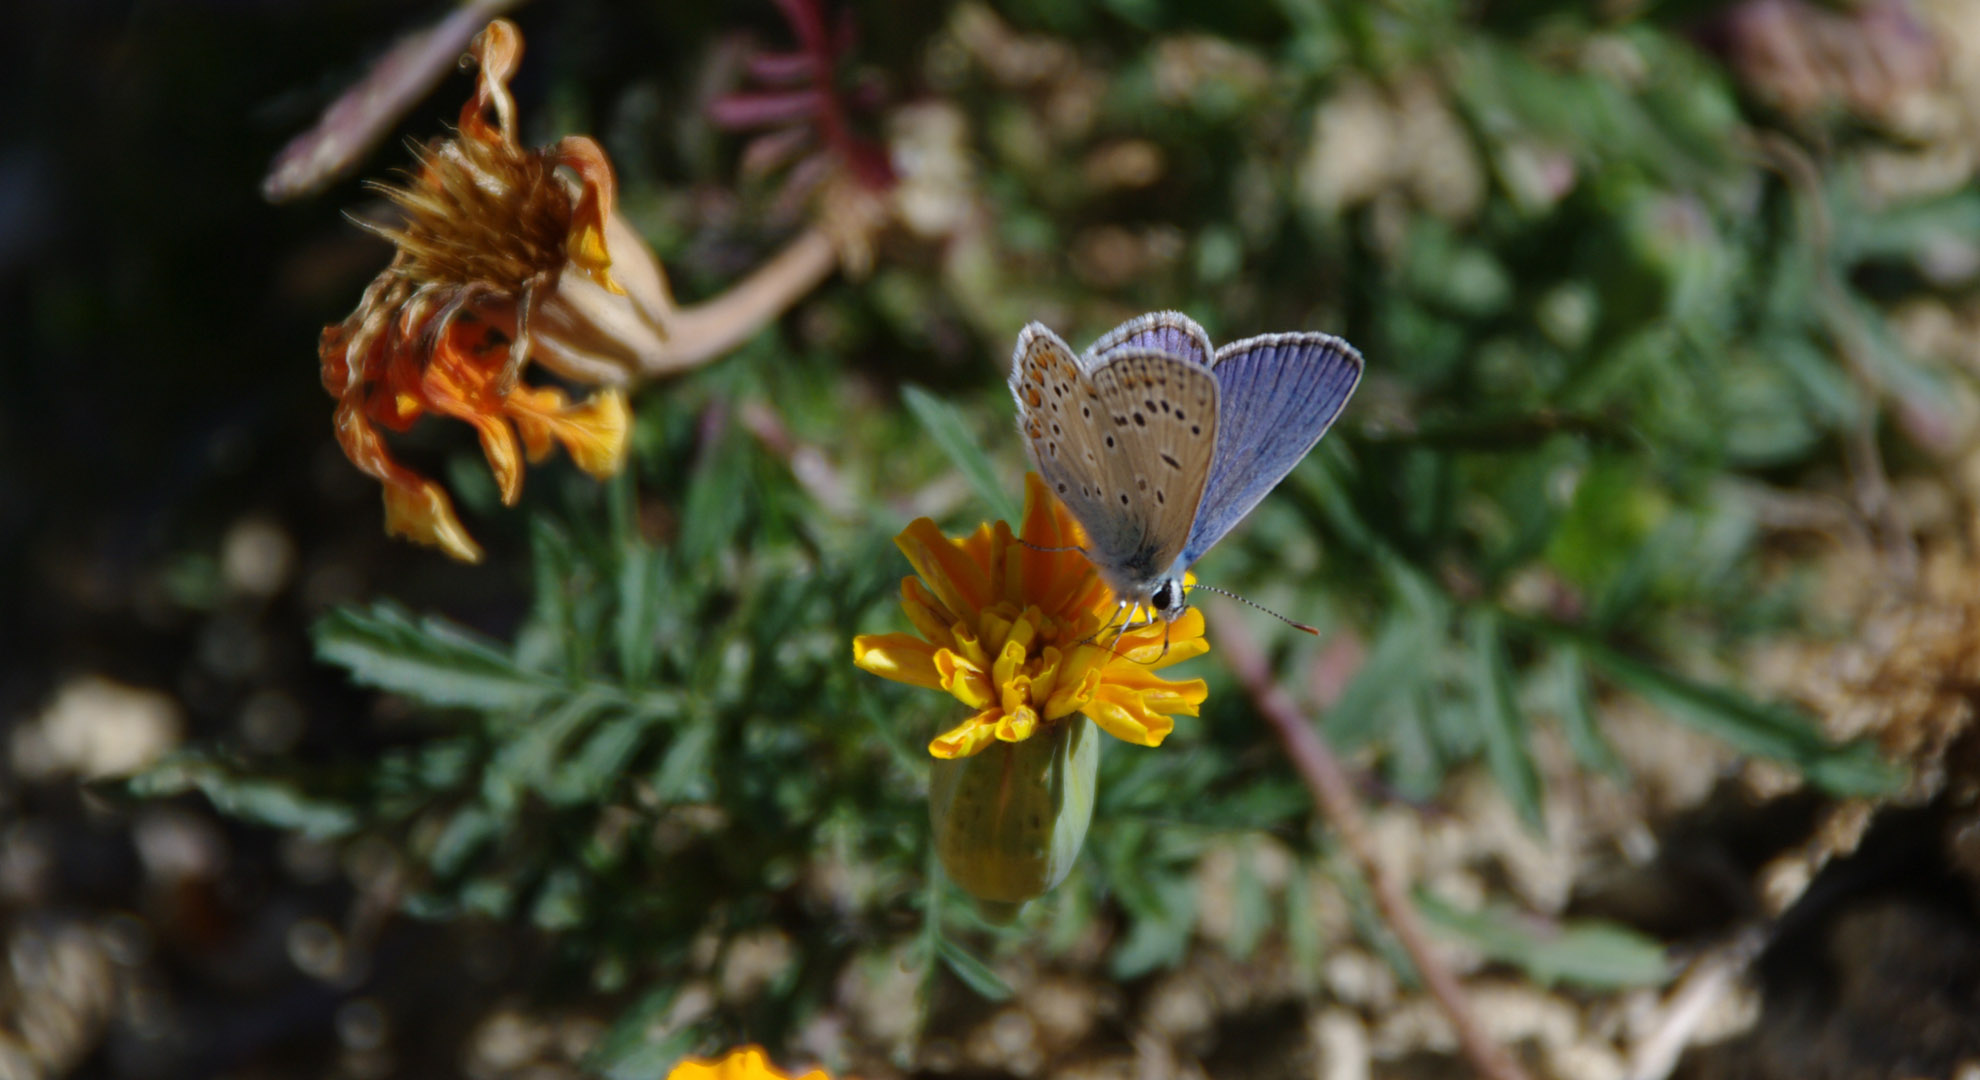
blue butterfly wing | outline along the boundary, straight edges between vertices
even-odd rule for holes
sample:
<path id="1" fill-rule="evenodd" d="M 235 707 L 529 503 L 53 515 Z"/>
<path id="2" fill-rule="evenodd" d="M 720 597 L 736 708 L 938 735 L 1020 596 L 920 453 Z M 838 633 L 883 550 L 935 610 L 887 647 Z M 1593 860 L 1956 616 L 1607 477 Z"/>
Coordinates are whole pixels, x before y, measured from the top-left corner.
<path id="1" fill-rule="evenodd" d="M 1103 366 L 1114 353 L 1155 350 L 1208 368 L 1214 360 L 1209 336 L 1199 324 L 1180 312 L 1160 311 L 1138 316 L 1121 324 L 1096 341 L 1080 358 L 1080 368 L 1089 372 Z"/>
<path id="2" fill-rule="evenodd" d="M 1349 343 L 1322 333 L 1283 333 L 1258 336 L 1225 346 L 1217 354 L 1212 368 L 1218 384 L 1219 409 L 1216 448 L 1201 504 L 1179 560 L 1183 568 L 1192 564 L 1236 525 L 1302 460 L 1337 418 L 1360 380 L 1364 360 Z"/>

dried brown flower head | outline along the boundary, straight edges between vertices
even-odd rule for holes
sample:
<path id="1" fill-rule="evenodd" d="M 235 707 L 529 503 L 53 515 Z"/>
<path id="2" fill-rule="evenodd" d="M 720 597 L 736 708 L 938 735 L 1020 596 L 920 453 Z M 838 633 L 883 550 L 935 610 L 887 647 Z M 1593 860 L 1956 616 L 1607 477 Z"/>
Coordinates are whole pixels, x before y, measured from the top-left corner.
<path id="1" fill-rule="evenodd" d="M 384 483 L 387 532 L 439 547 L 457 559 L 477 562 L 482 552 L 457 520 L 444 489 L 392 460 L 374 424 L 402 432 L 429 411 L 472 423 L 506 504 L 514 505 L 522 489 L 518 445 L 535 462 L 561 443 L 581 468 L 598 477 L 616 472 L 624 460 L 629 416 L 621 386 L 665 352 L 674 307 L 663 274 L 645 245 L 615 211 L 615 179 L 610 163 L 596 141 L 575 135 L 543 149 L 524 149 L 516 139 L 515 103 L 506 86 L 520 58 L 522 41 L 513 23 L 496 19 L 474 39 L 469 52 L 480 68 L 476 92 L 461 112 L 458 134 L 419 149 L 417 170 L 405 187 L 378 185 L 405 215 L 399 226 L 362 225 L 393 242 L 398 252 L 345 321 L 324 330 L 319 349 L 326 389 L 338 399 L 335 427 L 340 444 L 357 467 Z M 575 403 L 559 389 L 521 384 L 522 369 L 533 359 L 572 381 L 605 387 Z"/>

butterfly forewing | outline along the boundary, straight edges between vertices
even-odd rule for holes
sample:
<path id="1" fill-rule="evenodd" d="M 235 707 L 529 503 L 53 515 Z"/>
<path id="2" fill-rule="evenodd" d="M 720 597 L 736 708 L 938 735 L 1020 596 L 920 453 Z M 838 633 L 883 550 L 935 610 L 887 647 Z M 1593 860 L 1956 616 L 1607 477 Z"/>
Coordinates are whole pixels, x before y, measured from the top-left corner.
<path id="1" fill-rule="evenodd" d="M 1094 522 L 1104 508 L 1099 499 L 1105 450 L 1096 421 L 1100 414 L 1097 394 L 1069 347 L 1048 328 L 1033 322 L 1021 332 L 1013 361 L 1011 387 L 1018 406 L 1018 425 L 1033 463 L 1049 487 L 1091 536 Z"/>
<path id="2" fill-rule="evenodd" d="M 1149 348 L 1115 348 L 1094 368 L 1084 369 L 1062 340 L 1042 325 L 1032 323 L 1020 335 L 1010 378 L 1021 431 L 1033 461 L 1047 484 L 1088 533 L 1088 554 L 1115 587 L 1139 590 L 1168 569 L 1183 546 L 1207 477 L 1216 434 L 1217 390 L 1214 376 L 1205 365 Z"/>
<path id="3" fill-rule="evenodd" d="M 1186 564 L 1192 563 L 1224 536 L 1304 458 L 1338 416 L 1360 380 L 1364 361 L 1356 350 L 1342 339 L 1321 333 L 1284 333 L 1259 336 L 1229 345 L 1218 352 L 1212 368 L 1219 390 L 1219 428 L 1214 461 L 1182 555 Z"/>

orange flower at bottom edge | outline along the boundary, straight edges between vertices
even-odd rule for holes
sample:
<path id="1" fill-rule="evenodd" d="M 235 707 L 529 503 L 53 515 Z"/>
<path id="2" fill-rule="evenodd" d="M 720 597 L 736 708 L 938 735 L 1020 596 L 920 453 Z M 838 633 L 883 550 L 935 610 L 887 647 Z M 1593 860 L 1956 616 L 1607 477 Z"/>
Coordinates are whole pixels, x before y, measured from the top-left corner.
<path id="1" fill-rule="evenodd" d="M 732 1050 L 719 1061 L 692 1059 L 677 1064 L 667 1075 L 666 1080 L 831 1080 L 828 1074 L 818 1069 L 793 1077 L 775 1068 L 761 1049 L 754 1046 L 746 1046 Z"/>
<path id="2" fill-rule="evenodd" d="M 930 754 L 945 759 L 970 756 L 997 741 L 1016 742 L 1077 712 L 1113 736 L 1138 745 L 1157 746 L 1171 733 L 1174 714 L 1195 716 L 1208 691 L 1203 679 L 1170 681 L 1155 672 L 1208 651 L 1201 612 L 1191 609 L 1171 623 L 1156 622 L 1117 634 L 1121 616 L 1114 596 L 1081 552 L 1036 550 L 1076 546 L 1084 540 L 1077 524 L 1034 474 L 1028 474 L 1020 544 L 1005 521 L 983 525 L 967 537 L 950 539 L 928 518 L 913 521 L 895 540 L 918 574 L 902 581 L 902 606 L 917 632 L 859 636 L 854 642 L 855 665 L 882 677 L 949 693 L 975 711 L 967 721 L 930 742 Z"/>

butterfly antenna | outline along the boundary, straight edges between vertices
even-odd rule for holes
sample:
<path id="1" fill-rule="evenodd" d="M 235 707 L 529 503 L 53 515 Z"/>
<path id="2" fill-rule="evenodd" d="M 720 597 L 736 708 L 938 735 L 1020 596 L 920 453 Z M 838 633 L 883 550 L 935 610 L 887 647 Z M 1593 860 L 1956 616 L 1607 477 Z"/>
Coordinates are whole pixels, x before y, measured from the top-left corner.
<path id="1" fill-rule="evenodd" d="M 1024 547 L 1033 551 L 1044 553 L 1057 553 L 1075 551 L 1085 554 L 1085 549 L 1077 545 L 1070 546 L 1050 547 L 1041 546 L 1030 543 L 1018 537 L 1012 536 L 1014 541 Z"/>
<path id="2" fill-rule="evenodd" d="M 1296 621 L 1236 593 L 1210 586 L 1198 584 L 1184 586 L 1192 590 L 1204 590 L 1234 599 L 1269 614 L 1294 628 L 1315 636 L 1320 636 L 1320 631 L 1315 627 Z"/>

